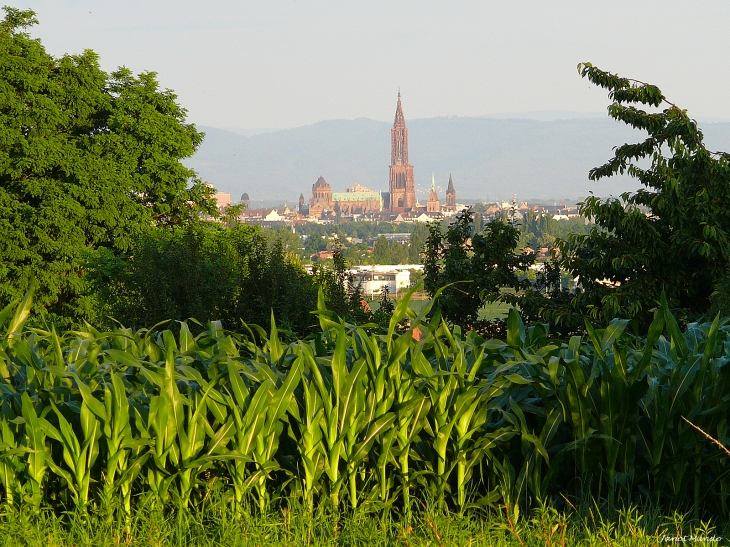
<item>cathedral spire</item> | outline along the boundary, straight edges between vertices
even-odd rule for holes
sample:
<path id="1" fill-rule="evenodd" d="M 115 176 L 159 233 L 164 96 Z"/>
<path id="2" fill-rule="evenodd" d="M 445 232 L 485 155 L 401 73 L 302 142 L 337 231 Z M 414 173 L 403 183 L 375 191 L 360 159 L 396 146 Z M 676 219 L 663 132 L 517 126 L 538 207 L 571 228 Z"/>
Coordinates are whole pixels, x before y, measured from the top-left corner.
<path id="1" fill-rule="evenodd" d="M 435 176 L 433 172 L 432 173 L 432 183 L 431 188 L 434 192 L 436 190 L 435 181 Z"/>
<path id="2" fill-rule="evenodd" d="M 453 185 L 452 176 L 450 173 L 448 186 L 447 190 L 447 194 L 455 194 L 455 190 Z"/>
<path id="3" fill-rule="evenodd" d="M 397 106 L 395 115 L 395 119 L 394 121 L 395 125 L 401 125 L 399 124 L 405 125 L 405 121 L 402 109 L 401 103 L 401 99 L 400 88 L 398 92 L 397 102 Z"/>

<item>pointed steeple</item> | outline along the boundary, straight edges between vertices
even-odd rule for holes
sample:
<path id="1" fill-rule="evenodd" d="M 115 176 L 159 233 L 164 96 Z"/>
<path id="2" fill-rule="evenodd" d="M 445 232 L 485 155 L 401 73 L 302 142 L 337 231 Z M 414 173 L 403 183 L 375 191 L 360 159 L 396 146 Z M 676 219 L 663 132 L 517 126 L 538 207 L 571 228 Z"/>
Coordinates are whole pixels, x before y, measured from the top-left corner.
<path id="1" fill-rule="evenodd" d="M 432 183 L 431 188 L 427 202 L 427 212 L 431 213 L 435 213 L 440 212 L 441 208 L 439 199 L 437 193 L 436 194 L 435 177 L 432 172 Z"/>
<path id="2" fill-rule="evenodd" d="M 448 186 L 446 194 L 445 210 L 449 212 L 456 212 L 456 192 L 454 187 L 452 177 L 450 173 Z"/>
<path id="3" fill-rule="evenodd" d="M 397 99 L 397 106 L 396 110 L 394 123 L 397 125 L 401 124 L 405 125 L 405 121 L 404 116 L 402 111 L 401 98 L 400 90 L 399 89 Z"/>

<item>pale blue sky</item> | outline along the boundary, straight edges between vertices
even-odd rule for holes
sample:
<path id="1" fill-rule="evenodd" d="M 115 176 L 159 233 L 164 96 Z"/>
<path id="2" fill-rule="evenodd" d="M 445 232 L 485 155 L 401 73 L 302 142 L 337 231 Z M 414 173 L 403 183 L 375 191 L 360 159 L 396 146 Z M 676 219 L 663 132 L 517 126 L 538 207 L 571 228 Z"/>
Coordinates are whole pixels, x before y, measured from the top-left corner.
<path id="1" fill-rule="evenodd" d="M 21 0 L 7 0 L 17 7 L 36 10 L 41 23 L 31 31 L 55 55 L 91 48 L 100 54 L 102 67 L 111 70 L 122 64 L 135 71 L 156 70 L 163 86 L 174 89 L 193 123 L 220 127 L 271 128 L 300 126 L 325 119 L 367 117 L 379 120 L 392 120 L 399 85 L 407 119 L 438 116 L 480 116 L 498 113 L 547 110 L 606 111 L 607 95 L 578 77 L 576 63 L 587 60 L 604 69 L 659 85 L 669 98 L 698 118 L 730 118 L 730 31 L 730 3 L 726 0 L 630 0 L 413 1 L 217 0 Z"/>

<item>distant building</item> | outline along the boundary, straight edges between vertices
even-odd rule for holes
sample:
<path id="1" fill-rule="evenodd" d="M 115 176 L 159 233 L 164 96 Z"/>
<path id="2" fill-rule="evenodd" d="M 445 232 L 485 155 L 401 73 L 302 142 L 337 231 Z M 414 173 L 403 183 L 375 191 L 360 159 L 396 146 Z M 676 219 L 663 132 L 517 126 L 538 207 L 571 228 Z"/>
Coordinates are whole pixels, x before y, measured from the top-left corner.
<path id="1" fill-rule="evenodd" d="M 250 199 L 248 193 L 243 192 L 245 193 L 241 194 L 240 203 L 244 205 L 247 209 L 250 205 Z"/>
<path id="2" fill-rule="evenodd" d="M 385 238 L 390 244 L 396 242 L 402 244 L 406 244 L 410 242 L 412 234 L 407 232 L 402 233 L 390 233 L 380 234 L 370 239 L 369 243 L 372 245 L 381 237 Z"/>
<path id="3" fill-rule="evenodd" d="M 215 199 L 218 209 L 222 211 L 224 209 L 229 206 L 230 206 L 231 202 L 231 197 L 230 193 L 218 192 L 212 197 Z"/>
<path id="4" fill-rule="evenodd" d="M 383 209 L 383 202 L 381 194 L 356 183 L 353 187 L 347 189 L 346 192 L 333 193 L 332 197 L 335 212 L 338 212 L 345 216 L 351 216 L 357 214 L 377 214 Z"/>
<path id="5" fill-rule="evenodd" d="M 332 199 L 332 194 L 330 186 L 321 175 L 313 186 L 312 189 L 312 196 L 309 203 L 309 216 L 320 217 L 325 212 L 334 210 L 334 205 Z"/>
<path id="6" fill-rule="evenodd" d="M 353 275 L 355 284 L 360 286 L 362 293 L 367 296 L 375 296 L 380 295 L 384 286 L 388 286 L 388 292 L 392 295 L 396 295 L 401 291 L 410 287 L 410 272 L 413 270 L 422 270 L 422 265 L 389 265 L 367 266 L 357 266 L 347 271 Z"/>
<path id="7" fill-rule="evenodd" d="M 416 199 L 413 166 L 408 163 L 408 131 L 402 109 L 400 91 L 398 97 L 394 125 L 391 131 L 391 160 L 389 182 L 389 202 L 386 208 L 392 212 L 407 212 L 413 210 L 416 206 Z"/>
<path id="8" fill-rule="evenodd" d="M 239 221 L 250 224 L 258 224 L 264 227 L 269 227 L 288 226 L 297 221 L 298 214 L 287 206 L 282 209 L 269 208 L 265 209 L 244 209 L 239 215 Z"/>
<path id="9" fill-rule="evenodd" d="M 450 173 L 448 186 L 446 194 L 446 201 L 442 211 L 450 213 L 455 213 L 457 209 L 456 202 L 456 192 L 453 183 L 451 174 Z"/>
<path id="10" fill-rule="evenodd" d="M 374 220 L 398 222 L 427 222 L 455 214 L 457 210 L 456 195 L 452 179 L 450 174 L 445 206 L 442 206 L 436 191 L 435 180 L 432 176 L 431 191 L 425 206 L 419 205 L 416 198 L 413 167 L 409 164 L 408 153 L 408 131 L 402 109 L 401 96 L 399 91 L 394 122 L 391 132 L 391 164 L 389 168 L 389 192 L 374 191 L 359 184 L 355 184 L 344 192 L 333 192 L 329 184 L 321 175 L 312 187 L 312 193 L 307 207 L 304 196 L 300 195 L 298 213 L 318 222 L 331 222 L 338 218 L 360 218 Z"/>
<path id="11" fill-rule="evenodd" d="M 435 181 L 433 174 L 432 175 L 432 183 L 430 192 L 427 200 L 426 213 L 437 213 L 441 211 L 441 207 L 440 202 L 438 196 L 436 192 Z"/>

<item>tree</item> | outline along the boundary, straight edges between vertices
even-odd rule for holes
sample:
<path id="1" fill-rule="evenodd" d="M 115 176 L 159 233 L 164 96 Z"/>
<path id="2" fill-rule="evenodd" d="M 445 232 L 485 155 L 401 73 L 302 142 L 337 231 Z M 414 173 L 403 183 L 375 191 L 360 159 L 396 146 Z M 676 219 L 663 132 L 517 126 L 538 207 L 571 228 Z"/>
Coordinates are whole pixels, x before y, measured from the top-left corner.
<path id="1" fill-rule="evenodd" d="M 376 264 L 392 264 L 391 249 L 390 243 L 386 237 L 381 234 L 374 243 L 373 250 L 373 259 Z"/>
<path id="2" fill-rule="evenodd" d="M 454 222 L 448 226 L 445 233 L 437 222 L 430 224 L 430 236 L 426 242 L 424 264 L 425 289 L 433 297 L 441 287 L 446 287 L 439 299 L 438 304 L 444 317 L 451 322 L 466 327 L 474 327 L 478 321 L 479 310 L 485 302 L 498 300 L 516 303 L 523 292 L 530 289 L 531 283 L 522 276 L 534 262 L 534 255 L 517 252 L 517 246 L 520 236 L 518 229 L 500 220 L 495 220 L 487 224 L 481 232 L 474 231 L 472 210 L 465 210 L 458 214 Z M 513 294 L 503 294 L 500 290 L 507 287 L 515 289 Z"/>
<path id="3" fill-rule="evenodd" d="M 201 321 L 222 319 L 228 328 L 236 328 L 239 318 L 257 323 L 261 317 L 257 303 L 261 297 L 255 282 L 266 275 L 259 271 L 267 269 L 266 242 L 253 227 L 245 225 L 224 229 L 212 223 L 192 223 L 186 226 L 163 229 L 152 227 L 131 247 L 128 255 L 121 255 L 105 248 L 98 249 L 89 258 L 88 275 L 105 313 L 126 326 L 135 328 L 148 327 L 165 320 L 184 320 L 192 317 Z M 246 282 L 250 287 L 246 304 L 251 312 L 242 316 L 237 309 Z M 264 318 L 270 315 L 270 308 L 266 308 Z"/>
<path id="4" fill-rule="evenodd" d="M 410 243 L 401 243 L 397 241 L 392 241 L 394 242 L 390 242 L 390 260 L 389 264 L 407 264 L 409 261 L 409 247 Z"/>
<path id="5" fill-rule="evenodd" d="M 349 321 L 361 324 L 371 320 L 373 316 L 364 308 L 364 298 L 359 284 L 356 284 L 354 276 L 348 272 L 346 262 L 343 256 L 341 247 L 337 246 L 333 250 L 333 268 L 318 267 L 315 265 L 312 270 L 313 278 L 323 293 L 327 309 L 335 313 L 340 317 Z"/>
<path id="6" fill-rule="evenodd" d="M 408 263 L 413 264 L 420 264 L 422 259 L 422 255 L 424 251 L 424 248 L 430 232 L 427 224 L 423 223 L 417 223 L 412 233 L 408 248 Z"/>
<path id="7" fill-rule="evenodd" d="M 721 302 L 723 292 L 727 286 L 730 251 L 730 155 L 708 151 L 696 122 L 688 117 L 687 112 L 667 100 L 656 86 L 611 74 L 586 63 L 578 66 L 579 73 L 595 84 L 608 90 L 612 103 L 607 110 L 611 117 L 648 134 L 641 143 L 619 145 L 610 161 L 590 171 L 591 180 L 627 173 L 637 179 L 644 187 L 633 193 L 624 193 L 618 198 L 589 197 L 581 205 L 581 215 L 594 220 L 595 226 L 588 235 L 572 235 L 558 244 L 562 257 L 561 266 L 580 279 L 580 289 L 569 305 L 554 313 L 554 319 L 573 314 L 584 314 L 604 324 L 614 317 L 630 318 L 645 326 L 648 322 L 663 290 L 673 310 L 686 320 L 694 320 L 710 309 L 714 293 L 715 302 Z M 659 113 L 643 110 L 640 105 L 653 108 L 665 106 Z"/>
<path id="8" fill-rule="evenodd" d="M 37 22 L 34 12 L 5 7 L 5 19 L 0 22 L 0 234 L 0 307 L 23 294 L 34 275 L 40 281 L 35 304 L 41 316 L 49 314 L 78 319 L 91 312 L 84 308 L 83 258 L 89 249 L 103 247 L 115 252 L 125 252 L 151 225 L 166 226 L 181 224 L 197 217 L 201 211 L 216 214 L 211 192 L 179 159 L 192 155 L 204 136 L 185 120 L 185 110 L 176 103 L 176 97 L 170 90 L 160 91 L 154 72 L 134 76 L 125 68 L 108 75 L 99 68 L 98 58 L 92 51 L 55 58 L 47 54 L 40 42 L 23 31 Z"/>

